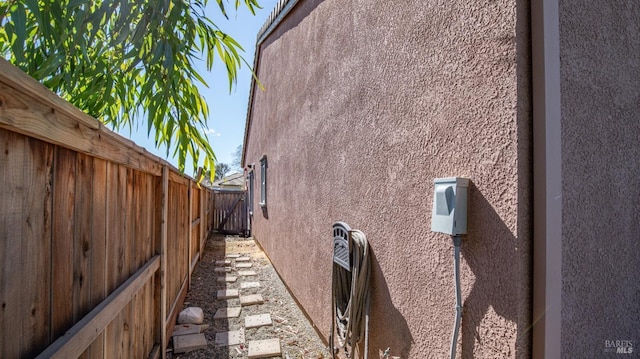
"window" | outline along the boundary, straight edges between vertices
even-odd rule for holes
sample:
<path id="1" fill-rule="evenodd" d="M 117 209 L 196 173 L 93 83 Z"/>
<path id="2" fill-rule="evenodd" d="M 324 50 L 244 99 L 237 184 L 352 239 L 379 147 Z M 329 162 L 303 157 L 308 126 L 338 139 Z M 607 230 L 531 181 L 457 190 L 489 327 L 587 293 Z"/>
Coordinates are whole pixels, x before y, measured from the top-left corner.
<path id="1" fill-rule="evenodd" d="M 250 216 L 253 212 L 254 186 L 254 171 L 255 170 L 251 169 L 248 174 L 248 180 L 249 184 L 248 193 L 248 208 Z M 253 169 L 253 166 L 249 167 Z"/>
<path id="2" fill-rule="evenodd" d="M 267 203 L 267 159 L 266 155 L 261 158 L 260 162 L 261 168 L 261 176 L 260 191 L 261 189 L 260 196 L 260 206 L 262 207 L 266 207 Z"/>

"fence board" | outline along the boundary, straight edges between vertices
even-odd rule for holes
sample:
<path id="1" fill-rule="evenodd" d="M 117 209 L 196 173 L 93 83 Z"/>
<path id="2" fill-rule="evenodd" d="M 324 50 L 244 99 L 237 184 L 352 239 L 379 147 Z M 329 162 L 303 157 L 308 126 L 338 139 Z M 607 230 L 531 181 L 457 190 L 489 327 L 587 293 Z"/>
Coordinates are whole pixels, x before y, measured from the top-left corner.
<path id="1" fill-rule="evenodd" d="M 53 204 L 55 208 L 52 225 L 53 234 L 52 239 L 52 323 L 52 337 L 56 338 L 63 334 L 73 323 L 73 260 L 73 251 L 75 194 L 76 165 L 77 153 L 58 147 L 55 157 Z"/>
<path id="2" fill-rule="evenodd" d="M 73 247 L 74 253 L 72 257 L 74 262 L 73 277 L 73 322 L 80 320 L 91 308 L 91 299 L 90 295 L 91 275 L 90 271 L 91 265 L 92 249 L 93 245 L 91 236 L 92 194 L 93 190 L 92 185 L 93 180 L 92 175 L 93 159 L 83 154 L 77 155 L 75 184 L 75 202 Z"/>
<path id="3" fill-rule="evenodd" d="M 106 274 L 107 266 L 107 246 L 106 227 L 107 205 L 107 162 L 101 159 L 94 158 L 93 165 L 92 216 L 92 235 L 93 247 L 92 252 L 91 283 L 91 308 L 96 307 L 107 295 L 107 278 Z M 104 342 L 105 338 L 104 333 L 101 333 L 87 350 L 89 357 L 94 358 L 104 358 Z"/>
<path id="4" fill-rule="evenodd" d="M 0 266 L 2 266 L 2 275 L 0 275 L 0 354 L 16 357 L 20 355 L 22 350 L 19 338 L 14 337 L 15 325 L 20 319 L 20 278 L 14 274 L 12 269 L 21 267 L 21 247 L 19 242 L 13 239 L 21 237 L 22 230 L 21 226 L 23 213 L 22 206 L 22 197 L 24 193 L 22 165 L 25 156 L 24 149 L 24 138 L 15 134 L 0 130 L 0 144 L 2 144 L 2 152 L 0 156 L 0 168 L 8 169 L 0 173 L 0 211 L 1 215 L 0 220 Z"/>
<path id="5" fill-rule="evenodd" d="M 51 216 L 52 202 L 51 189 L 53 158 L 53 146 L 34 139 L 27 139 L 24 173 L 25 201 L 26 218 L 23 222 L 22 247 L 22 269 L 21 273 L 22 285 L 25 290 L 21 298 L 24 305 L 23 311 L 21 340 L 23 348 L 28 350 L 24 353 L 29 357 L 34 356 L 47 346 L 49 342 L 50 285 L 51 257 Z"/>

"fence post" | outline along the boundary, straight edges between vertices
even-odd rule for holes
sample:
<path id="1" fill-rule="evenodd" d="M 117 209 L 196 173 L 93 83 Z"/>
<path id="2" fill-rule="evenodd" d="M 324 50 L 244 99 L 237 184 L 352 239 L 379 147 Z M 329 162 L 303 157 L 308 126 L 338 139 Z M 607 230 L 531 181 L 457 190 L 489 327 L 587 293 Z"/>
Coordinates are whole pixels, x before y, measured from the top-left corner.
<path id="1" fill-rule="evenodd" d="M 160 301 L 160 312 L 161 319 L 160 323 L 161 339 L 161 358 L 166 359 L 167 337 L 166 333 L 167 309 L 167 281 L 166 277 L 167 263 L 167 242 L 168 220 L 168 206 L 169 184 L 169 175 L 168 168 L 165 164 L 162 169 L 162 194 L 161 205 L 162 209 L 161 216 L 160 243 L 161 264 L 160 269 L 160 284 L 161 288 Z"/>
<path id="2" fill-rule="evenodd" d="M 191 291 L 191 277 L 193 268 L 192 265 L 192 261 L 193 257 L 192 252 L 192 239 L 193 219 L 193 215 L 192 204 L 193 206 L 192 196 L 193 192 L 192 187 L 192 182 L 193 181 L 189 180 L 188 195 L 188 224 L 187 229 L 188 233 L 187 237 L 188 241 L 188 261 L 187 259 L 188 267 L 188 279 L 187 277 L 188 282 L 187 291 Z"/>
<path id="3" fill-rule="evenodd" d="M 200 226 L 199 230 L 200 240 L 200 247 L 201 259 L 206 245 L 207 236 L 206 233 L 206 229 L 207 223 L 206 218 L 205 201 L 207 188 L 201 185 L 200 194 Z"/>

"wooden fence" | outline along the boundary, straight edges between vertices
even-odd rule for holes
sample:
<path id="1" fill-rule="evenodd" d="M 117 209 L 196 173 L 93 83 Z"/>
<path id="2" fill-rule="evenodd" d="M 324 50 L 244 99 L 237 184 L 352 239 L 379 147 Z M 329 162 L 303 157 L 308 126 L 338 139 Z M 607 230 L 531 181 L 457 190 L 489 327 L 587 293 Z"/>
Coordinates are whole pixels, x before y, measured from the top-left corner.
<path id="1" fill-rule="evenodd" d="M 125 358 L 164 358 L 168 338 L 189 286 L 191 273 L 199 258 L 212 225 L 210 218 L 213 202 L 212 191 L 199 188 L 191 179 L 183 176 L 166 162 L 107 129 L 96 120 L 81 112 L 5 61 L 0 58 L 0 358 L 58 357 Z"/>
<path id="2" fill-rule="evenodd" d="M 242 190 L 214 190 L 213 197 L 214 195 L 212 222 L 214 231 L 230 234 L 246 234 L 248 230 L 246 199 L 246 191 Z"/>

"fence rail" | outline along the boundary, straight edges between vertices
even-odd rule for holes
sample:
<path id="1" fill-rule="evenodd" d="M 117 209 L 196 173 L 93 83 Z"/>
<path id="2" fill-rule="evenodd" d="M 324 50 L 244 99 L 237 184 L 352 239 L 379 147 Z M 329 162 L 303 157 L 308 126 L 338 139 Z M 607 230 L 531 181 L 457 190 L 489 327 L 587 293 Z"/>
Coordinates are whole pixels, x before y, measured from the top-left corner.
<path id="1" fill-rule="evenodd" d="M 213 195 L 210 190 L 201 188 L 166 162 L 109 130 L 97 121 L 69 104 L 16 68 L 0 58 L 0 358 L 46 357 L 145 358 L 151 356 L 164 357 L 169 334 L 190 284 L 190 278 L 212 226 Z"/>

